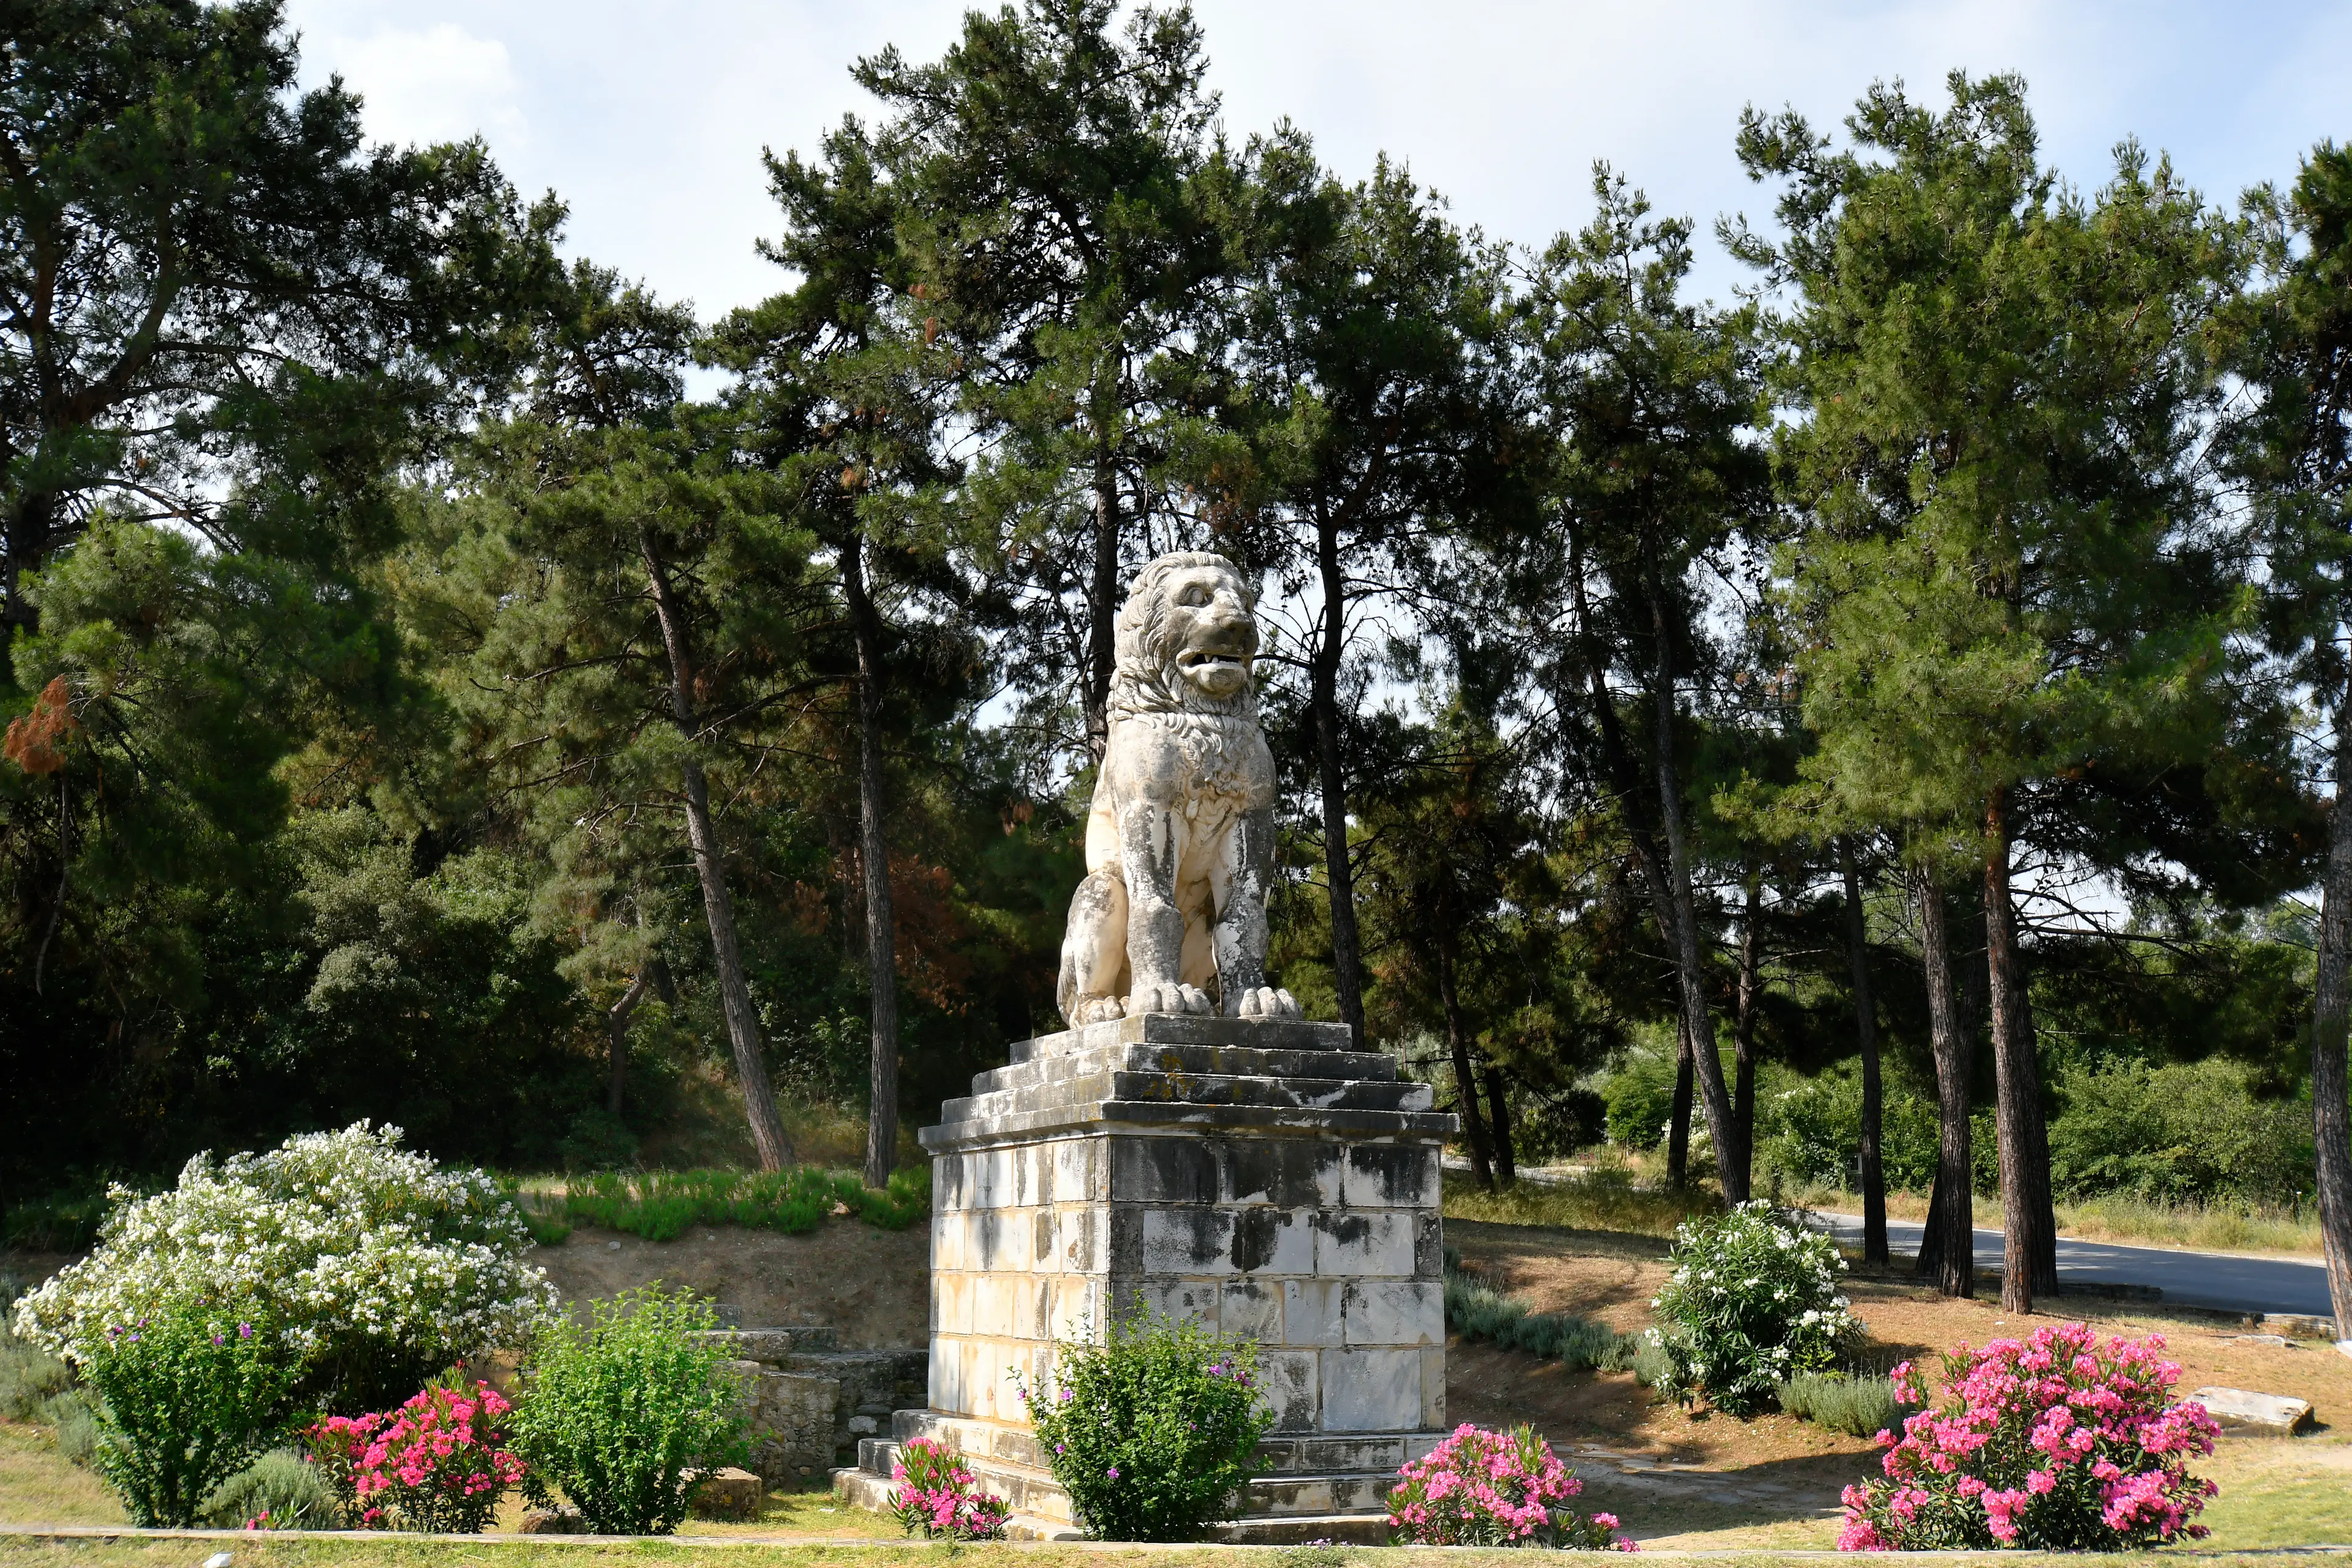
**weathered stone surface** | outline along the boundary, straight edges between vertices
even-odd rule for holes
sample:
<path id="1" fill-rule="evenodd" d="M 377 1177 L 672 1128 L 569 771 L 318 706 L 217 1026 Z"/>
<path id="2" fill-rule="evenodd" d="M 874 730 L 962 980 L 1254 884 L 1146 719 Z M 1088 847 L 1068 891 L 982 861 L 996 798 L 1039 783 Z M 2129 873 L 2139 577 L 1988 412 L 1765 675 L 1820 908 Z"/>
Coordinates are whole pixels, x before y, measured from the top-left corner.
<path id="1" fill-rule="evenodd" d="M 2189 1397 L 2204 1406 L 2226 1431 L 2288 1436 L 2312 1426 L 2315 1419 L 2314 1406 L 2307 1401 L 2298 1398 L 2223 1387 L 2201 1387 Z"/>
<path id="2" fill-rule="evenodd" d="M 2333 1318 L 2303 1314 L 2263 1314 L 2256 1321 L 2262 1331 L 2291 1338 L 2312 1339 L 2333 1342 L 2338 1338 Z"/>
<path id="3" fill-rule="evenodd" d="M 760 1476 L 740 1468 L 727 1467 L 702 1476 L 690 1493 L 689 1507 L 698 1517 L 745 1521 L 758 1518 L 765 1503 L 765 1488 Z"/>
<path id="4" fill-rule="evenodd" d="M 577 1510 L 568 1507 L 533 1508 L 525 1510 L 516 1527 L 519 1534 L 579 1534 L 586 1531 L 584 1518 Z"/>

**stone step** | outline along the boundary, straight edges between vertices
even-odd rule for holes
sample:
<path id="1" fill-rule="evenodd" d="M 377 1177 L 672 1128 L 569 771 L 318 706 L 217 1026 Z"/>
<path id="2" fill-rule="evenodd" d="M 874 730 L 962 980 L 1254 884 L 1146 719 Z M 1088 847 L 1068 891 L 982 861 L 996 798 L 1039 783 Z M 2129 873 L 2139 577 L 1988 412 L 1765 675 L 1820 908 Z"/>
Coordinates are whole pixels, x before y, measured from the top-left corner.
<path id="1" fill-rule="evenodd" d="M 1313 1111 L 1426 1112 L 1433 1106 L 1433 1088 L 1423 1084 L 1369 1079 L 1287 1078 L 1119 1070 L 1091 1073 L 1052 1083 L 989 1092 L 945 1101 L 940 1109 L 942 1124 L 998 1120 L 1025 1113 L 1118 1102 L 1192 1107 L 1265 1107 Z"/>
<path id="2" fill-rule="evenodd" d="M 1014 1064 L 1118 1044 L 1242 1046 L 1260 1048 L 1349 1052 L 1355 1046 L 1346 1025 L 1311 1022 L 1301 1019 L 1258 1019 L 1156 1013 L 1130 1016 L 1014 1043 L 1008 1053 Z"/>
<path id="3" fill-rule="evenodd" d="M 891 1475 L 900 1457 L 901 1446 L 896 1439 L 886 1437 L 867 1437 L 860 1440 L 857 1448 L 857 1468 L 886 1478 Z"/>
<path id="4" fill-rule="evenodd" d="M 1247 1486 L 1242 1517 L 1226 1528 L 1264 1527 L 1306 1520 L 1377 1521 L 1383 1531 L 1372 1541 L 1385 1542 L 1386 1498 L 1392 1476 L 1258 1476 Z M 1017 1515 L 1067 1530 L 1076 1528 L 1066 1494 L 1051 1474 L 967 1456 L 964 1461 L 981 1489 L 1005 1500 Z M 881 1510 L 890 1507 L 897 1491 L 887 1472 L 862 1466 L 834 1471 L 835 1493 L 849 1505 Z M 1221 1533 L 1215 1539 L 1245 1540 L 1315 1540 L 1318 1533 Z"/>
<path id="5" fill-rule="evenodd" d="M 782 1366 L 796 1355 L 839 1352 L 839 1329 L 830 1325 L 793 1325 L 778 1327 L 719 1329 L 700 1336 L 721 1344 L 730 1358 Z"/>
<path id="6" fill-rule="evenodd" d="M 1400 1431 L 1339 1435 L 1274 1435 L 1261 1439 L 1255 1451 L 1268 1476 L 1352 1474 L 1392 1478 L 1406 1461 L 1423 1457 L 1445 1438 L 1444 1431 Z M 892 1415 L 890 1445 L 901 1445 L 922 1437 L 943 1443 L 951 1452 L 1041 1470 L 1049 1468 L 1033 1430 L 1024 1425 L 949 1415 L 928 1409 L 904 1409 Z M 868 1439 L 878 1450 L 883 1439 Z"/>
<path id="7" fill-rule="evenodd" d="M 1207 1133 L 1230 1134 L 1264 1128 L 1292 1135 L 1389 1140 L 1432 1140 L 1454 1136 L 1459 1125 L 1452 1112 L 1241 1104 L 1213 1105 L 1146 1100 L 1094 1101 L 938 1124 L 919 1130 L 918 1143 L 933 1155 L 1034 1142 L 1064 1134 L 1098 1131 L 1116 1126 L 1197 1130 Z"/>
<path id="8" fill-rule="evenodd" d="M 1381 1052 L 1274 1049 L 1253 1046 L 1118 1045 L 1090 1047 L 1075 1053 L 1037 1058 L 975 1075 L 971 1085 L 972 1094 L 1037 1088 L 1090 1075 L 1115 1071 L 1394 1082 L 1399 1075 L 1395 1059 Z"/>

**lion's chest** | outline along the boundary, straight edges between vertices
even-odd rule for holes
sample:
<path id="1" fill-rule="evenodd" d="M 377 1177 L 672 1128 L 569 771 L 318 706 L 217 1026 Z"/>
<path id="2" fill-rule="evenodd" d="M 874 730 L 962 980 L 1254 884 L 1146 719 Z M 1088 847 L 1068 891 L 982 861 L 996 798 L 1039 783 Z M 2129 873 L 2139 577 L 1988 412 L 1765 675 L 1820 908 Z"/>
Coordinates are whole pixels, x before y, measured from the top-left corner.
<path id="1" fill-rule="evenodd" d="M 1255 723 L 1193 716 L 1152 714 L 1127 717 L 1115 725 L 1106 762 L 1116 794 L 1161 804 L 1205 831 L 1235 815 L 1269 804 L 1272 785 L 1271 758 Z"/>

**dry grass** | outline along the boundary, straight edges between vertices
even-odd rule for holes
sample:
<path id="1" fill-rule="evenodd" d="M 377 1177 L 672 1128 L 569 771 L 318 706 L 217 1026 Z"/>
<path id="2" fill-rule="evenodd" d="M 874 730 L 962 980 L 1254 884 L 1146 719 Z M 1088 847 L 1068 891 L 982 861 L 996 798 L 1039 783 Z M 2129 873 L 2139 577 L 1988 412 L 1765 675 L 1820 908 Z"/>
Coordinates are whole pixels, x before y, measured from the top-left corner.
<path id="1" fill-rule="evenodd" d="M 124 1523 L 127 1518 L 118 1502 L 91 1471 L 73 1466 L 58 1452 L 49 1429 L 8 1421 L 0 1425 L 0 1523 L 38 1523 L 107 1525 Z M 0 1544 L 0 1560 L 5 1560 L 7 1548 Z"/>

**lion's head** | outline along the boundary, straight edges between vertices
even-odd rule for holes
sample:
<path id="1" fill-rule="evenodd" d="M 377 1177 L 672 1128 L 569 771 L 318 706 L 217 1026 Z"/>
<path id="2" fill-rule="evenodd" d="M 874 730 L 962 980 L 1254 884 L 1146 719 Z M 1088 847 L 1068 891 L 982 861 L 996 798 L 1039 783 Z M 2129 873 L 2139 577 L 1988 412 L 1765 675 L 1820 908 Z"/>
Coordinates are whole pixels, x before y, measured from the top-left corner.
<path id="1" fill-rule="evenodd" d="M 1244 717 L 1255 715 L 1253 662 L 1259 644 L 1254 614 L 1256 594 L 1237 567 L 1221 554 L 1177 552 L 1153 560 L 1135 577 L 1117 620 L 1117 665 L 1108 699 L 1113 717 L 1132 713 L 1180 711 Z"/>

